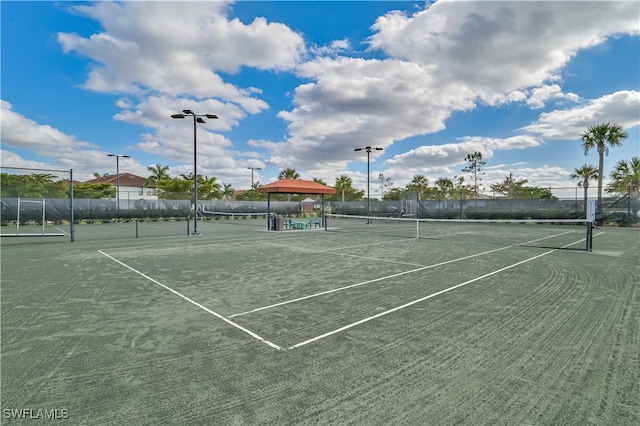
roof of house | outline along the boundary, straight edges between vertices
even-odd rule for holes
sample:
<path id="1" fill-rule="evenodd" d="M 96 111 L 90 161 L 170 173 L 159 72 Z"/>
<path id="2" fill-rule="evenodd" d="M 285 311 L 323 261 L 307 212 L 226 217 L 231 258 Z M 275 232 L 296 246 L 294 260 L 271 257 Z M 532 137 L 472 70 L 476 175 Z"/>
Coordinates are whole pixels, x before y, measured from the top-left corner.
<path id="1" fill-rule="evenodd" d="M 146 187 L 150 187 L 154 188 L 157 187 L 156 182 L 147 182 L 146 178 L 135 175 L 128 173 L 119 173 L 119 179 L 117 175 L 108 175 L 86 181 L 85 183 L 105 183 L 109 184 L 116 185 L 119 180 L 119 185 L 122 187 L 135 187 L 139 188 Z"/>
<path id="2" fill-rule="evenodd" d="M 282 179 L 259 187 L 257 191 L 261 193 L 284 193 L 307 194 L 335 194 L 336 190 L 332 188 L 313 181 L 294 179 Z"/>

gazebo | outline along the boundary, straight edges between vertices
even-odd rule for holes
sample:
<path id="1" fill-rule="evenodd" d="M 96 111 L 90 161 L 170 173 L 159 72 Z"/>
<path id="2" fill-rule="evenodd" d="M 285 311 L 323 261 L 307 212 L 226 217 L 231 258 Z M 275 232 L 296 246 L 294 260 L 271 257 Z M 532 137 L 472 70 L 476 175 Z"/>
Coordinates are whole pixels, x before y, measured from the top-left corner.
<path id="1" fill-rule="evenodd" d="M 294 179 L 280 179 L 280 180 L 261 186 L 256 190 L 261 193 L 267 193 L 267 209 L 268 217 L 270 217 L 270 199 L 272 193 L 291 194 L 321 194 L 321 203 L 322 215 L 324 218 L 324 194 L 336 194 L 336 190 L 332 188 L 314 181 Z M 272 231 L 272 225 L 270 220 L 268 229 Z"/>

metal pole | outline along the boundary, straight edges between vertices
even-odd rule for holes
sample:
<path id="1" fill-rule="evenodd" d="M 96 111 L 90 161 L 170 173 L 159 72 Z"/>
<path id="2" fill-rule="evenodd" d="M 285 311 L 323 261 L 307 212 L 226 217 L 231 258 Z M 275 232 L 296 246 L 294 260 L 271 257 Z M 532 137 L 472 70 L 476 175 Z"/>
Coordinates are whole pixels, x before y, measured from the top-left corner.
<path id="1" fill-rule="evenodd" d="M 628 187 L 628 192 L 627 219 L 627 226 L 630 227 L 631 225 L 631 201 L 632 189 L 630 184 Z"/>
<path id="2" fill-rule="evenodd" d="M 370 222 L 370 218 L 371 214 L 370 207 L 370 148 L 367 148 L 367 216 L 369 216 L 368 221 L 369 224 Z"/>
<path id="3" fill-rule="evenodd" d="M 197 211 L 198 205 L 198 193 L 197 170 L 197 123 L 207 123 L 200 117 L 205 117 L 211 119 L 217 119 L 218 117 L 213 114 L 197 114 L 191 110 L 185 109 L 183 113 L 171 115 L 171 118 L 178 119 L 184 119 L 188 115 L 192 116 L 194 121 L 193 122 L 194 136 L 193 140 L 194 150 L 194 168 L 193 185 L 194 197 L 193 201 L 194 205 L 194 226 L 193 235 L 199 235 L 197 228 L 197 219 L 198 215 Z"/>
<path id="4" fill-rule="evenodd" d="M 70 209 L 70 242 L 74 242 L 75 240 L 74 205 L 73 182 L 73 172 L 70 168 L 69 175 Z M 91 211 L 91 204 L 89 204 L 89 215 Z"/>
<path id="5" fill-rule="evenodd" d="M 194 135 L 194 226 L 193 235 L 198 235 L 197 224 L 197 210 L 198 199 L 197 176 L 197 145 L 196 140 L 197 142 L 196 131 L 196 116 L 194 113 L 193 117 Z"/>
<path id="6" fill-rule="evenodd" d="M 119 223 L 120 219 L 119 206 L 119 202 L 120 198 L 119 193 L 120 188 L 119 187 L 119 157 L 120 156 L 116 155 L 117 175 L 117 195 L 116 193 L 117 199 L 117 220 Z"/>

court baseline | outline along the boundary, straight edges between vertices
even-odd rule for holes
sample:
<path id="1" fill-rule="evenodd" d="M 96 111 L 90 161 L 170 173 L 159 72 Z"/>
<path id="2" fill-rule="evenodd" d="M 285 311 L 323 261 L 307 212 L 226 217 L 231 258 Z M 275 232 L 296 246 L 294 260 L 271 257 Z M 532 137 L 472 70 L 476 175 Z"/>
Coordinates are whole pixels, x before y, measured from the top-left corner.
<path id="1" fill-rule="evenodd" d="M 232 326 L 275 349 L 280 350 L 283 348 L 265 339 L 253 332 L 228 319 L 222 315 L 217 313 L 169 287 L 150 277 L 141 272 L 106 253 L 99 249 L 98 252 L 110 259 L 159 286 L 169 291 L 217 318 L 222 320 Z"/>

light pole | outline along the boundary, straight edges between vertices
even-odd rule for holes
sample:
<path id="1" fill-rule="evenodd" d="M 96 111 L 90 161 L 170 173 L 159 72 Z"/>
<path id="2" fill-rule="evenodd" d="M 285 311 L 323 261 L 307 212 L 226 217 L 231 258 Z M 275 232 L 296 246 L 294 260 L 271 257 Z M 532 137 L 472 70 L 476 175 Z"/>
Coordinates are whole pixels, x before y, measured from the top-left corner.
<path id="1" fill-rule="evenodd" d="M 252 193 L 251 196 L 252 202 L 254 199 L 255 192 L 254 183 L 254 170 L 262 170 L 262 168 L 258 167 L 249 167 L 246 169 L 250 169 L 252 172 L 251 177 L 252 175 L 251 184 L 251 189 Z"/>
<path id="2" fill-rule="evenodd" d="M 360 151 L 365 150 L 367 153 L 367 216 L 369 217 L 371 216 L 370 205 L 370 154 L 372 150 L 382 151 L 383 148 L 376 147 L 372 148 L 371 146 L 367 146 L 363 148 L 357 148 L 353 151 Z M 368 224 L 371 223 L 371 219 L 368 217 L 367 222 Z"/>
<path id="3" fill-rule="evenodd" d="M 196 123 L 207 123 L 202 117 L 205 117 L 209 119 L 218 119 L 217 115 L 209 114 L 195 114 L 192 110 L 186 109 L 182 113 L 170 115 L 172 119 L 182 119 L 188 116 L 193 116 L 193 123 L 194 135 L 193 140 L 194 162 L 194 227 L 192 235 L 199 235 L 197 229 L 197 204 L 198 200 L 197 185 L 197 146 Z"/>
<path id="4" fill-rule="evenodd" d="M 129 158 L 131 157 L 127 155 L 111 154 L 107 154 L 107 156 L 116 158 L 116 183 L 117 191 L 116 196 L 117 214 L 117 218 L 118 222 L 120 218 L 119 207 L 120 196 L 119 173 L 119 158 Z"/>

